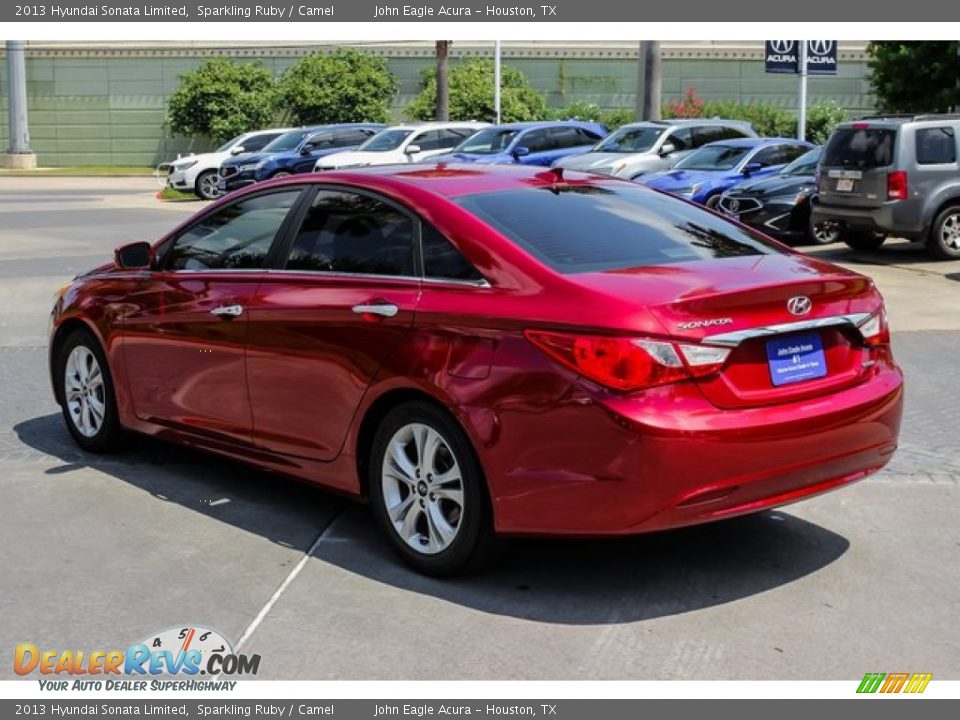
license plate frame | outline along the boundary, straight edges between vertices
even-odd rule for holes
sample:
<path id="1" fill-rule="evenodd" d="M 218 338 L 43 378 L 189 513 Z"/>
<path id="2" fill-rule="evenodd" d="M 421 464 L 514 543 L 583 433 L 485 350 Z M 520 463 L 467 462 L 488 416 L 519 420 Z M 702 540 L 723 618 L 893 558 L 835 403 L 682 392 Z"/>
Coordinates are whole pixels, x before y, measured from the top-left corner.
<path id="1" fill-rule="evenodd" d="M 821 378 L 829 374 L 821 335 L 816 332 L 802 333 L 772 338 L 766 342 L 766 351 L 771 381 L 775 388 Z"/>

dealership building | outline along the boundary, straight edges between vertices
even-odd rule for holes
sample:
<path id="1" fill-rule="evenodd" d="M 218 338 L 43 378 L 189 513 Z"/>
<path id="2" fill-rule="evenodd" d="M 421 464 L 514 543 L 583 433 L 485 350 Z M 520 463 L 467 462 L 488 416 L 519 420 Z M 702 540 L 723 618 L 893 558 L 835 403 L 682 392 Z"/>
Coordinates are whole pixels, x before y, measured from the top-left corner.
<path id="1" fill-rule="evenodd" d="M 283 43 L 116 42 L 100 43 L 27 42 L 25 55 L 30 142 L 40 166 L 109 165 L 152 166 L 186 152 L 209 149 L 209 142 L 199 138 L 172 137 L 164 122 L 167 98 L 178 87 L 178 75 L 213 57 L 227 57 L 242 61 L 259 61 L 279 74 L 303 55 L 337 48 L 337 44 Z M 503 63 L 521 70 L 554 108 L 582 100 L 610 109 L 635 107 L 639 42 L 543 42 L 503 42 Z M 797 105 L 797 77 L 765 73 L 763 42 L 663 42 L 663 100 L 677 99 L 690 87 L 705 100 L 726 99 L 738 102 L 767 102 L 794 111 Z M 872 111 L 874 102 L 868 81 L 866 42 L 839 43 L 837 75 L 811 77 L 809 87 L 810 103 L 833 99 L 854 114 Z M 422 71 L 433 64 L 434 43 L 397 41 L 388 43 L 342 43 L 383 56 L 401 84 L 392 108 L 396 119 L 403 119 L 403 109 L 419 89 Z M 8 145 L 6 59 L 0 46 L 0 148 Z M 493 43 L 459 42 L 453 44 L 451 58 L 493 55 Z"/>

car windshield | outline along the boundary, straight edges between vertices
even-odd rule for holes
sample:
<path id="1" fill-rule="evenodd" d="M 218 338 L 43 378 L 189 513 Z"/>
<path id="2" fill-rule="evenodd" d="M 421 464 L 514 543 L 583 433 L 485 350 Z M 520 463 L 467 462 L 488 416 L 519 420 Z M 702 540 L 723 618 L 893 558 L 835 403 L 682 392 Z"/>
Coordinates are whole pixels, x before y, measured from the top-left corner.
<path id="1" fill-rule="evenodd" d="M 473 135 L 456 147 L 452 152 L 480 154 L 494 154 L 504 152 L 518 133 L 518 129 L 492 127 L 485 129 Z"/>
<path id="2" fill-rule="evenodd" d="M 547 265 L 562 273 L 606 271 L 707 259 L 772 254 L 778 252 L 758 234 L 700 208 L 645 188 L 624 183 L 615 185 L 581 185 L 537 187 L 461 196 L 453 200 Z"/>
<path id="3" fill-rule="evenodd" d="M 786 166 L 780 172 L 781 175 L 795 176 L 810 175 L 814 175 L 822 152 L 822 148 L 816 148 L 802 155 Z"/>
<path id="4" fill-rule="evenodd" d="M 358 147 L 358 151 L 384 152 L 397 149 L 414 131 L 411 129 L 391 129 L 380 132 Z"/>
<path id="5" fill-rule="evenodd" d="M 265 146 L 261 152 L 268 153 L 275 153 L 292 151 L 297 149 L 301 143 L 307 136 L 308 132 L 304 130 L 294 130 L 283 134 L 276 138 Z"/>
<path id="6" fill-rule="evenodd" d="M 643 127 L 626 127 L 619 129 L 594 147 L 592 152 L 633 153 L 647 152 L 655 144 L 657 140 L 667 129 L 662 127 L 645 126 Z"/>
<path id="7" fill-rule="evenodd" d="M 714 145 L 706 145 L 675 164 L 675 169 L 698 170 L 732 170 L 752 149 L 748 147 L 724 145 Z"/>
<path id="8" fill-rule="evenodd" d="M 217 148 L 215 152 L 221 153 L 226 152 L 242 137 L 242 134 L 234 137 L 228 141 Z"/>

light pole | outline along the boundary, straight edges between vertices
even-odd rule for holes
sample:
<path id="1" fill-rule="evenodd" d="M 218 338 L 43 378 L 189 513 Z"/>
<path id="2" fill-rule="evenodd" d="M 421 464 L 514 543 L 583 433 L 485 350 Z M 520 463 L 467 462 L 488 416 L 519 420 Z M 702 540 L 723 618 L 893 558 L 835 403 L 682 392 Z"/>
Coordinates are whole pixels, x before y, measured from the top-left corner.
<path id="1" fill-rule="evenodd" d="M 500 124 L 501 120 L 501 41 L 496 39 L 495 44 L 494 69 L 494 100 L 495 124 Z"/>
<path id="2" fill-rule="evenodd" d="M 801 40 L 799 43 L 799 60 L 800 82 L 799 103 L 797 133 L 798 140 L 805 141 L 806 129 L 807 101 L 807 85 L 808 77 L 807 60 L 808 40 Z"/>
<path id="3" fill-rule="evenodd" d="M 6 56 L 8 88 L 8 98 L 9 146 L 3 158 L 3 166 L 8 168 L 27 169 L 36 167 L 36 156 L 29 148 L 29 136 L 25 63 L 25 41 L 6 41 Z"/>

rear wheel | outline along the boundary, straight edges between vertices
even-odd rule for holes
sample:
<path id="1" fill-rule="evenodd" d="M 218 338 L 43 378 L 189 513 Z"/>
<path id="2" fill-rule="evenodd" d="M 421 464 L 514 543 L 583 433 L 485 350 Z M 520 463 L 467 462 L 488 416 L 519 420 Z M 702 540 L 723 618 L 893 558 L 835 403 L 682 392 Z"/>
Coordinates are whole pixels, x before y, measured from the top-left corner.
<path id="1" fill-rule="evenodd" d="M 817 245 L 825 245 L 834 243 L 840 241 L 840 232 L 836 227 L 823 223 L 814 223 L 811 219 L 807 234 L 809 243 Z"/>
<path id="2" fill-rule="evenodd" d="M 213 200 L 218 198 L 223 194 L 219 188 L 219 176 L 216 170 L 211 169 L 203 172 L 198 175 L 195 181 L 195 194 L 203 200 Z"/>
<path id="3" fill-rule="evenodd" d="M 874 251 L 880 248 L 886 240 L 885 236 L 874 233 L 864 232 L 847 232 L 842 235 L 842 241 L 852 249 L 859 251 Z"/>
<path id="4" fill-rule="evenodd" d="M 398 406 L 386 416 L 377 431 L 371 450 L 368 479 L 373 508 L 379 523 L 395 550 L 407 564 L 422 573 L 439 576 L 475 569 L 488 559 L 494 544 L 492 514 L 482 471 L 467 437 L 452 418 L 443 410 L 427 403 L 413 402 Z"/>
<path id="5" fill-rule="evenodd" d="M 936 258 L 945 260 L 960 259 L 960 206 L 953 206 L 947 208 L 938 215 L 931 228 L 931 232 L 927 245 L 928 251 Z"/>
<path id="6" fill-rule="evenodd" d="M 67 427 L 75 441 L 85 450 L 100 453 L 111 452 L 119 447 L 123 434 L 118 417 L 112 381 L 105 356 L 96 339 L 88 331 L 78 330 L 68 336 L 60 347 L 57 354 L 56 377 L 59 383 L 62 410 Z"/>

